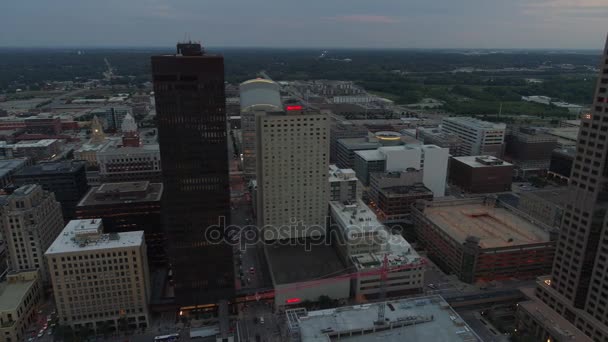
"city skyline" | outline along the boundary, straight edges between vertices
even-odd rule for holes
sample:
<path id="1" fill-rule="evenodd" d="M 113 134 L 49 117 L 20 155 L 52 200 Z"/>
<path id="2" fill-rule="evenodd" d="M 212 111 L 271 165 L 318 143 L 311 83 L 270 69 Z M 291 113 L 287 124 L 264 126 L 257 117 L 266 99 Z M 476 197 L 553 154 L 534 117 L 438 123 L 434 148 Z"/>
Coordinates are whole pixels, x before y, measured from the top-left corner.
<path id="1" fill-rule="evenodd" d="M 522 48 L 595 49 L 604 37 L 604 19 L 608 13 L 608 6 L 600 0 L 541 0 L 508 2 L 469 0 L 464 4 L 440 0 L 419 4 L 390 1 L 370 3 L 361 0 L 326 2 L 316 0 L 304 6 L 267 0 L 263 3 L 240 0 L 205 3 L 189 0 L 177 2 L 164 0 L 136 0 L 125 3 L 114 0 L 97 3 L 89 3 L 70 0 L 59 0 L 51 7 L 43 6 L 39 1 L 21 2 L 13 1 L 0 12 L 3 31 L 14 33 L 0 37 L 0 45 L 18 47 L 37 46 L 168 46 L 177 40 L 190 38 L 202 41 L 204 45 L 231 47 L 325 47 L 364 48 Z M 582 22 L 586 25 L 575 25 Z"/>

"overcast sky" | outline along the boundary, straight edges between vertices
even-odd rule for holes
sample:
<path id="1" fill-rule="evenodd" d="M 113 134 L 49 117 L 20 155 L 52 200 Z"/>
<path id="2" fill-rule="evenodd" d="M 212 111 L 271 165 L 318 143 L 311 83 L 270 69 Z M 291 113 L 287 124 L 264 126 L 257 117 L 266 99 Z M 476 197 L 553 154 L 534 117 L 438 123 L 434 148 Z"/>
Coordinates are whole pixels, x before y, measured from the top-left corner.
<path id="1" fill-rule="evenodd" d="M 566 48 L 601 49 L 608 30 L 608 0 L 326 0 L 0 0 L 0 46 L 173 46 L 175 42 L 188 36 L 209 46 L 314 47 L 478 48 Z"/>

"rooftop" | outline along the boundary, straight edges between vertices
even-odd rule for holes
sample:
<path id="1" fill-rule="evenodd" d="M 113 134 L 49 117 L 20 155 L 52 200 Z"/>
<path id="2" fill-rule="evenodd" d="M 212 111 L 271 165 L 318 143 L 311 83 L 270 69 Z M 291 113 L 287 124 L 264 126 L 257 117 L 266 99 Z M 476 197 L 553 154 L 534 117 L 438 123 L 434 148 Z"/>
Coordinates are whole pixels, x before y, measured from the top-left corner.
<path id="1" fill-rule="evenodd" d="M 459 243 L 464 243 L 469 236 L 478 237 L 480 248 L 497 248 L 549 242 L 549 233 L 539 226 L 512 211 L 505 208 L 494 206 L 493 202 L 483 197 L 469 199 L 459 200 L 443 200 L 427 202 L 423 215 L 435 225 Z"/>
<path id="2" fill-rule="evenodd" d="M 7 280 L 0 282 L 0 312 L 11 311 L 15 311 L 23 300 L 23 298 L 29 291 L 36 281 L 36 277 L 38 276 L 38 272 L 34 270 L 24 271 L 14 273 L 9 273 Z"/>
<path id="3" fill-rule="evenodd" d="M 448 121 L 449 122 L 457 123 L 458 124 L 476 128 L 485 129 L 494 129 L 498 130 L 502 129 L 502 130 L 506 129 L 506 124 L 502 123 L 494 123 L 481 120 L 471 117 L 448 117 L 443 119 L 444 122 Z"/>
<path id="4" fill-rule="evenodd" d="M 105 183 L 96 187 L 92 187 L 79 203 L 77 207 L 105 204 L 122 204 L 144 202 L 160 201 L 163 191 L 163 183 L 151 183 L 148 181 L 137 181 L 139 182 Z"/>
<path id="5" fill-rule="evenodd" d="M 341 169 L 339 168 L 335 165 L 330 165 L 329 170 L 329 182 L 345 181 L 352 180 L 357 180 L 356 176 L 355 171 L 349 168 L 347 169 Z"/>
<path id="6" fill-rule="evenodd" d="M 27 163 L 28 159 L 26 158 L 21 158 L 17 159 L 10 159 L 0 160 L 0 177 L 3 177 L 13 171 L 22 167 Z"/>
<path id="7" fill-rule="evenodd" d="M 101 250 L 116 248 L 136 247 L 144 244 L 144 231 L 138 231 L 103 234 L 102 219 L 71 220 L 51 245 L 44 255 L 48 255 Z"/>
<path id="8" fill-rule="evenodd" d="M 21 176 L 37 176 L 43 174 L 54 174 L 73 173 L 78 171 L 84 168 L 86 163 L 85 161 L 65 160 L 60 160 L 62 161 L 40 163 L 35 165 L 29 166 L 23 169 L 16 173 L 16 175 Z"/>
<path id="9" fill-rule="evenodd" d="M 386 232 L 383 224 L 379 222 L 375 213 L 359 198 L 356 202 L 348 202 L 344 203 L 339 201 L 330 201 L 329 203 L 333 218 L 339 223 L 342 229 L 346 230 L 346 234 L 354 233 L 378 231 L 379 232 Z"/>
<path id="10" fill-rule="evenodd" d="M 371 141 L 366 137 L 361 137 L 359 138 L 348 138 L 338 139 L 338 144 L 345 146 L 348 150 L 367 149 L 375 149 L 383 145 L 379 141 Z"/>
<path id="11" fill-rule="evenodd" d="M 317 311 L 307 312 L 303 309 L 287 310 L 287 323 L 299 330 L 302 342 L 330 342 L 336 335 L 341 334 L 340 339 L 349 342 L 358 342 L 381 341 L 385 342 L 418 341 L 423 342 L 432 341 L 471 342 L 480 340 L 473 331 L 445 301 L 440 295 L 405 299 L 384 302 L 386 323 L 382 328 L 375 324 L 378 314 L 378 304 L 365 304 Z M 347 336 L 352 332 L 352 336 Z"/>
<path id="12" fill-rule="evenodd" d="M 270 271 L 275 284 L 286 284 L 335 277 L 347 272 L 346 269 L 332 246 L 324 244 L 315 244 L 306 247 L 305 243 L 287 244 L 276 243 L 265 246 Z"/>
<path id="13" fill-rule="evenodd" d="M 513 165 L 493 156 L 464 156 L 460 157 L 453 157 L 453 159 L 465 164 L 469 166 L 474 168 L 483 167 L 492 167 L 497 166 L 502 167 L 507 166 L 511 166 Z"/>
<path id="14" fill-rule="evenodd" d="M 433 192 L 429 189 L 422 183 L 415 183 L 417 184 L 396 186 L 384 187 L 378 190 L 386 196 L 391 197 L 398 197 L 406 195 L 416 195 L 427 194 L 431 196 L 433 195 Z"/>
<path id="15" fill-rule="evenodd" d="M 363 150 L 355 151 L 355 154 L 359 155 L 360 157 L 366 161 L 380 161 L 385 160 L 385 158 L 384 154 L 379 151 L 378 149 L 373 149 L 375 150 Z"/>

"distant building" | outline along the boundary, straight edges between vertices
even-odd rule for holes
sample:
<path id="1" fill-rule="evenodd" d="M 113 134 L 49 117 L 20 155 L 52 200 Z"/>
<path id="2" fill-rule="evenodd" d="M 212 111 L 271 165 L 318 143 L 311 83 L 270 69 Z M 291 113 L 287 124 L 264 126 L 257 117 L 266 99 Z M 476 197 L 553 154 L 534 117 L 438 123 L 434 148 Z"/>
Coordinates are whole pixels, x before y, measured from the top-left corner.
<path id="1" fill-rule="evenodd" d="M 21 141 L 14 144 L 8 144 L 4 141 L 0 141 L 0 158 L 4 159 L 19 158 L 30 158 L 35 161 L 50 160 L 58 156 L 61 152 L 62 144 L 60 140 L 56 139 L 41 139 L 43 140 Z"/>
<path id="2" fill-rule="evenodd" d="M 88 190 L 88 186 L 87 181 L 84 161 L 77 161 L 63 160 L 63 161 L 43 163 L 27 167 L 14 174 L 13 179 L 14 184 L 18 186 L 29 184 L 37 184 L 42 185 L 43 189 L 54 193 L 56 200 L 60 201 L 64 220 L 68 220 L 74 217 L 75 207 Z"/>
<path id="3" fill-rule="evenodd" d="M 413 169 L 411 170 L 384 172 L 375 172 L 370 175 L 370 197 L 376 207 L 378 219 L 384 223 L 408 222 L 411 218 L 412 205 L 417 201 L 422 199 L 429 200 L 433 199 L 433 192 L 425 186 L 422 181 L 423 175 L 422 171 Z"/>
<path id="4" fill-rule="evenodd" d="M 456 157 L 450 159 L 450 171 L 449 175 L 450 183 L 457 186 L 465 192 L 472 193 L 488 193 L 510 191 L 513 177 L 513 165 L 495 157 L 489 156 L 467 156 L 465 157 Z"/>
<path id="5" fill-rule="evenodd" d="M 127 106 L 110 106 L 91 111 L 91 113 L 99 117 L 103 125 L 103 130 L 115 131 L 119 131 L 121 127 L 123 121 L 126 116 L 131 114 L 131 108 Z"/>
<path id="6" fill-rule="evenodd" d="M 360 138 L 350 138 L 338 139 L 336 143 L 336 165 L 341 168 L 354 168 L 355 153 L 356 151 L 369 150 L 375 150 L 382 146 L 380 142 L 375 139 L 368 139 L 368 137 L 364 137 Z"/>
<path id="7" fill-rule="evenodd" d="M 147 181 L 119 183 L 105 183 L 98 187 L 94 187 L 85 195 L 76 208 L 76 218 L 81 219 L 92 219 L 102 217 L 105 233 L 117 233 L 133 231 L 144 231 L 147 245 L 149 262 L 150 266 L 159 267 L 166 267 L 168 263 L 165 248 L 165 236 L 161 221 L 161 199 L 163 191 L 163 183 L 151 183 Z"/>
<path id="8" fill-rule="evenodd" d="M 63 220 L 61 212 L 61 207 L 51 192 L 45 191 L 38 185 L 31 184 L 22 186 L 9 195 L 0 198 L 0 224 L 8 252 L 10 269 L 17 271 L 39 269 L 41 281 L 46 284 L 50 284 L 49 272 L 44 257 L 44 253 L 61 231 L 63 227 Z"/>
<path id="9" fill-rule="evenodd" d="M 269 112 L 283 111 L 283 107 L 280 94 L 280 88 L 278 84 L 270 80 L 264 79 L 252 79 L 244 82 L 240 84 L 240 95 L 242 139 L 243 169 L 245 176 L 249 179 L 255 178 L 256 166 L 256 116 Z"/>
<path id="10" fill-rule="evenodd" d="M 329 194 L 329 185 L 327 177 L 329 156 L 329 143 L 328 139 L 329 127 L 327 115 L 323 114 L 303 112 L 299 110 L 288 110 L 284 112 L 268 113 L 256 117 L 257 121 L 256 133 L 257 137 L 257 210 L 258 226 L 263 228 L 264 239 L 288 239 L 313 235 L 324 234 Z"/>
<path id="11" fill-rule="evenodd" d="M 354 201 L 360 197 L 359 189 L 357 184 L 358 180 L 353 169 L 341 169 L 334 165 L 330 165 L 329 169 L 330 201 Z"/>
<path id="12" fill-rule="evenodd" d="M 506 153 L 511 159 L 516 171 L 519 176 L 525 177 L 531 174 L 535 174 L 548 170 L 549 168 L 552 151 L 557 147 L 557 137 L 546 134 L 534 128 L 521 128 L 511 133 L 507 136 L 507 142 Z"/>
<path id="13" fill-rule="evenodd" d="M 566 149 L 556 149 L 552 152 L 551 157 L 549 169 L 549 173 L 555 176 L 561 177 L 569 180 L 571 174 L 574 161 L 576 154 L 576 148 L 568 148 Z"/>
<path id="14" fill-rule="evenodd" d="M 395 342 L 459 341 L 474 342 L 482 341 L 473 330 L 445 300 L 439 295 L 409 298 L 376 303 L 341 307 L 309 312 L 302 307 L 285 311 L 287 329 L 292 341 L 313 342 L 330 341 L 343 339 L 364 342 L 374 341 Z M 384 323 L 377 323 L 379 306 L 384 306 Z"/>
<path id="15" fill-rule="evenodd" d="M 442 132 L 440 128 L 431 128 L 417 127 L 417 138 L 425 144 L 435 145 L 444 148 L 448 148 L 451 156 L 461 156 L 465 153 L 462 151 L 463 147 L 463 141 L 458 135 L 450 133 Z"/>
<path id="16" fill-rule="evenodd" d="M 422 170 L 422 181 L 426 187 L 433 191 L 434 197 L 443 197 L 445 193 L 449 152 L 447 148 L 443 148 L 433 145 L 422 145 L 411 144 L 399 146 L 389 146 L 381 147 L 376 150 L 358 151 L 355 154 L 355 169 L 357 176 L 360 180 L 366 186 L 370 184 L 370 173 L 374 172 L 395 171 L 407 170 L 412 168 Z"/>
<path id="17" fill-rule="evenodd" d="M 11 342 L 24 341 L 30 337 L 28 330 L 29 327 L 36 322 L 39 317 L 37 312 L 39 307 L 42 303 L 43 293 L 42 285 L 40 278 L 39 271 L 35 270 L 28 270 L 9 273 L 4 281 L 0 282 L 0 331 L 1 341 Z"/>
<path id="18" fill-rule="evenodd" d="M 520 194 L 518 209 L 543 223 L 544 224 L 559 229 L 563 217 L 564 207 L 568 199 L 570 192 L 567 188 L 560 188 L 556 189 L 552 189 L 535 191 L 527 191 Z"/>
<path id="19" fill-rule="evenodd" d="M 71 220 L 45 253 L 51 276 L 59 324 L 77 329 L 86 327 L 96 331 L 102 327 L 117 330 L 127 328 L 145 328 L 149 326 L 150 275 L 148 269 L 144 231 L 104 234 L 101 219 Z"/>
<path id="20" fill-rule="evenodd" d="M 50 117 L 46 118 L 42 117 L 33 117 L 24 119 L 25 127 L 26 132 L 30 134 L 60 135 L 62 131 L 62 126 L 60 117 Z"/>
<path id="21" fill-rule="evenodd" d="M 357 125 L 349 121 L 343 120 L 338 121 L 332 121 L 330 127 L 330 163 L 337 163 L 337 143 L 339 139 L 354 138 L 364 138 L 368 136 L 369 130 L 363 125 Z"/>
<path id="22" fill-rule="evenodd" d="M 501 158 L 504 150 L 504 145 L 506 125 L 502 123 L 492 123 L 469 117 L 448 117 L 443 119 L 441 131 L 445 133 L 453 134 L 459 137 L 462 141 L 462 154 L 467 156 L 480 155 L 491 155 Z"/>
<path id="23" fill-rule="evenodd" d="M 129 147 L 139 147 L 141 144 L 140 137 L 137 124 L 134 118 L 128 113 L 123 120 L 121 125 L 122 139 L 122 146 Z"/>
<path id="24" fill-rule="evenodd" d="M 553 262 L 557 233 L 551 228 L 530 220 L 509 208 L 500 206 L 494 199 L 481 197 L 468 199 L 428 201 L 417 205 L 413 210 L 416 233 L 421 244 L 426 248 L 428 255 L 444 272 L 457 275 L 460 280 L 469 283 L 513 278 L 530 279 L 549 273 Z"/>
<path id="25" fill-rule="evenodd" d="M 10 159 L 0 160 L 0 188 L 4 188 L 12 183 L 12 178 L 13 174 L 24 168 L 32 163 L 31 159 L 27 158 L 20 158 L 16 159 Z"/>
<path id="26" fill-rule="evenodd" d="M 160 150 L 158 144 L 151 144 L 138 147 L 108 147 L 102 150 L 97 153 L 97 163 L 99 167 L 99 178 L 101 183 L 112 182 L 121 182 L 140 181 L 161 182 L 162 176 Z"/>

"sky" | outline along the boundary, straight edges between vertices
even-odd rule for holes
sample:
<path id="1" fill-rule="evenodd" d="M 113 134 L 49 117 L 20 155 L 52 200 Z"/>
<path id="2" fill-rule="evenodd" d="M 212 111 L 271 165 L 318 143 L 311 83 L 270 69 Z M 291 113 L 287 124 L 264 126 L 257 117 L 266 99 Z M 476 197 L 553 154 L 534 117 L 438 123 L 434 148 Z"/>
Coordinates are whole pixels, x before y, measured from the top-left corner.
<path id="1" fill-rule="evenodd" d="M 200 41 L 206 46 L 229 47 L 296 47 L 427 48 L 517 48 L 602 49 L 608 30 L 608 0 L 319 0 L 0 0 L 0 47 L 108 46 L 143 47 L 173 47 L 176 41 L 190 39 Z"/>

